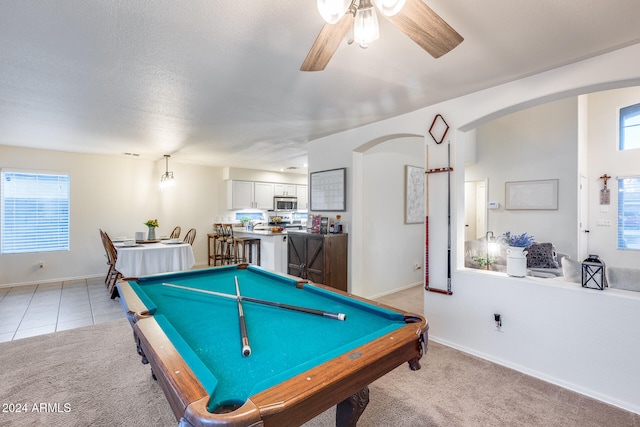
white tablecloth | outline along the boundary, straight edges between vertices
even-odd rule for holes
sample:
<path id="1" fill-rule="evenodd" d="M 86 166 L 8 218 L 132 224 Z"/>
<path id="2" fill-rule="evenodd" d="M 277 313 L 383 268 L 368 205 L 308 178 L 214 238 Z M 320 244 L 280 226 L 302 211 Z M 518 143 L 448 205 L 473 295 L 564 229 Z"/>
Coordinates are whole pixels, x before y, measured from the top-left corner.
<path id="1" fill-rule="evenodd" d="M 116 244 L 117 255 L 116 268 L 124 277 L 135 277 L 160 273 L 188 270 L 192 268 L 195 263 L 193 252 L 191 245 L 187 243 L 176 244 L 158 243 L 150 243 L 132 247 L 127 247 Z"/>

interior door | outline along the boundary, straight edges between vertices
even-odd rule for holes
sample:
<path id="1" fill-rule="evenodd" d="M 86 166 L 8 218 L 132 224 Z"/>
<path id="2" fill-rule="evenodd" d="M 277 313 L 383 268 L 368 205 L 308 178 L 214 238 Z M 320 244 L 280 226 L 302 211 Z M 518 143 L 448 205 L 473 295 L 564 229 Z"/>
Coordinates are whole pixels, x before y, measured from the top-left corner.
<path id="1" fill-rule="evenodd" d="M 465 183 L 465 241 L 474 240 L 480 238 L 485 237 L 487 230 L 487 185 L 486 181 L 470 181 Z"/>
<path id="2" fill-rule="evenodd" d="M 580 174 L 579 193 L 579 221 L 578 238 L 578 260 L 586 259 L 588 254 L 588 199 L 587 178 Z"/>
<path id="3" fill-rule="evenodd" d="M 476 195 L 475 186 L 473 182 L 465 182 L 465 211 L 464 209 L 465 217 L 465 241 L 470 241 L 475 239 L 476 231 Z"/>

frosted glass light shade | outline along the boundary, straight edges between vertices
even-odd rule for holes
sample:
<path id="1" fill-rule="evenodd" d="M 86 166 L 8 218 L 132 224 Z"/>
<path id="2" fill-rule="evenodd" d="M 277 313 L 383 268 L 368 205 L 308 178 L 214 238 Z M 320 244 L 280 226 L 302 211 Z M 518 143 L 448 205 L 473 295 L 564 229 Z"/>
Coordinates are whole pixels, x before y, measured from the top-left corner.
<path id="1" fill-rule="evenodd" d="M 348 9 L 351 3 L 351 0 L 317 0 L 317 7 L 320 14 L 325 21 L 330 24 L 334 24 L 338 22 L 344 15 Z"/>
<path id="2" fill-rule="evenodd" d="M 407 0 L 373 0 L 373 2 L 378 9 L 386 16 L 393 16 L 399 12 L 405 4 Z"/>
<path id="3" fill-rule="evenodd" d="M 376 41 L 379 37 L 379 29 L 377 15 L 374 8 L 368 0 L 362 0 L 359 8 L 356 13 L 354 24 L 354 41 L 358 43 L 362 48 L 366 48 L 370 42 Z M 368 3 L 368 7 L 362 5 Z"/>

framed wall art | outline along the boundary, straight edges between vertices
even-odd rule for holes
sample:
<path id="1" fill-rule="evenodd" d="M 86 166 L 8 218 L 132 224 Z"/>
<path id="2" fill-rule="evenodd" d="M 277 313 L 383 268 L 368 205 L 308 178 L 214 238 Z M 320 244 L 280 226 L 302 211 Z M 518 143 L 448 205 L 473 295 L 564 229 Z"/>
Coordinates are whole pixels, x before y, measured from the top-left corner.
<path id="1" fill-rule="evenodd" d="M 335 169 L 310 173 L 310 211 L 346 211 L 346 168 Z"/>
<path id="2" fill-rule="evenodd" d="M 405 165 L 405 224 L 423 223 L 425 215 L 426 191 L 425 169 L 420 167 Z"/>
<path id="3" fill-rule="evenodd" d="M 550 179 L 548 180 L 537 180 L 525 181 L 505 182 L 505 208 L 509 210 L 553 210 L 558 209 L 558 179 Z"/>

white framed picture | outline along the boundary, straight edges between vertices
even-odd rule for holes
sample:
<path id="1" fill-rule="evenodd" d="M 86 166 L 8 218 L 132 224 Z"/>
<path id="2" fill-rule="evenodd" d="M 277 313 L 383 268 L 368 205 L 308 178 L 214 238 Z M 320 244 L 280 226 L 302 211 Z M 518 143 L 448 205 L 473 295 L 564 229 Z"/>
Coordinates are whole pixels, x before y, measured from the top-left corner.
<path id="1" fill-rule="evenodd" d="M 346 211 L 346 168 L 335 169 L 310 173 L 310 211 Z"/>
<path id="2" fill-rule="evenodd" d="M 558 179 L 549 179 L 547 180 L 539 180 L 523 181 L 505 182 L 505 208 L 509 210 L 553 210 L 558 209 Z"/>
<path id="3" fill-rule="evenodd" d="M 426 192 L 426 188 L 425 169 L 420 167 L 405 165 L 405 223 L 408 224 L 420 223 L 424 222 L 425 214 Z"/>

